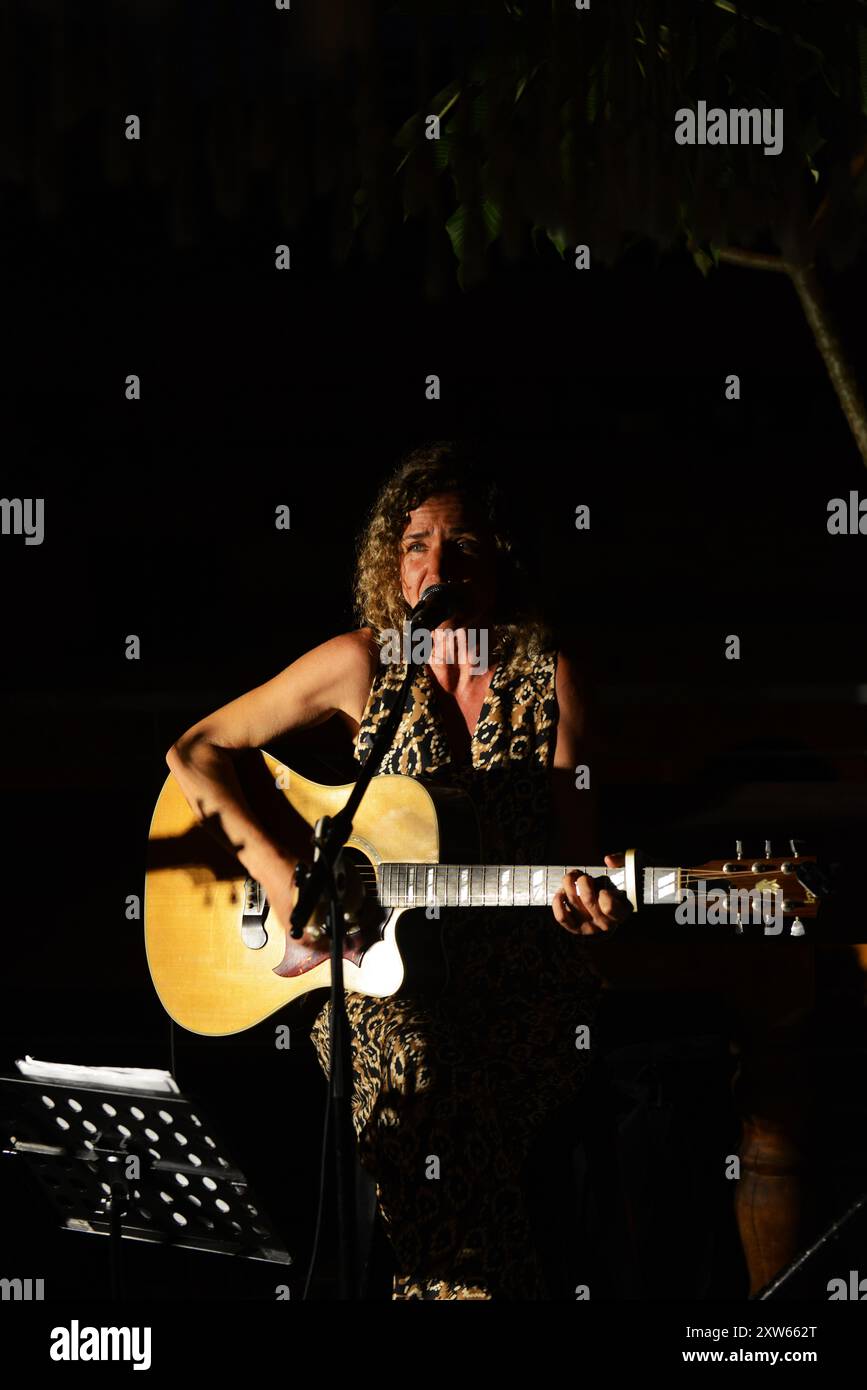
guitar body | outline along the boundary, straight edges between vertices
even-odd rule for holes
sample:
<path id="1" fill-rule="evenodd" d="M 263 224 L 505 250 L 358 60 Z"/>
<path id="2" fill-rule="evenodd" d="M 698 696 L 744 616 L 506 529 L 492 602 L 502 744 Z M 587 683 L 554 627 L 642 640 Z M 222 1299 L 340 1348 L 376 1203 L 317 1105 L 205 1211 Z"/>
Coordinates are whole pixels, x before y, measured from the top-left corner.
<path id="1" fill-rule="evenodd" d="M 248 912 L 252 882 L 235 856 L 222 846 L 191 810 L 175 778 L 169 775 L 158 798 L 149 834 L 144 910 L 147 962 L 157 993 L 168 1014 L 187 1031 L 210 1036 L 231 1034 L 248 1029 L 304 993 L 331 985 L 330 941 L 323 936 L 321 949 L 306 947 L 286 936 L 274 918 L 254 919 Z M 395 774 L 374 777 L 358 809 L 346 852 L 373 884 L 373 865 L 406 860 L 434 864 L 454 858 L 470 864 L 478 861 L 478 830 L 473 803 L 464 793 Z M 376 901 L 374 884 L 357 933 L 344 941 L 344 988 L 380 998 L 405 990 L 444 988 L 448 967 L 441 949 L 439 925 L 420 909 L 384 908 Z M 259 820 L 279 836 L 282 799 L 312 827 L 322 815 L 334 816 L 347 801 L 353 785 L 326 786 L 298 775 L 264 752 L 252 750 L 243 787 Z"/>

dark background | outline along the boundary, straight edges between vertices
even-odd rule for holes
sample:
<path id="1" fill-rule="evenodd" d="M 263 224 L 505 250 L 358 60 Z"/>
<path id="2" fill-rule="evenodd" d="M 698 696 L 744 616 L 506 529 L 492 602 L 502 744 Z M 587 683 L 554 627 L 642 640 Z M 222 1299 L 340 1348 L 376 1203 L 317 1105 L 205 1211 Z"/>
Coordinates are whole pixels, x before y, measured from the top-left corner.
<path id="1" fill-rule="evenodd" d="M 827 535 L 827 501 L 864 487 L 863 468 L 788 280 L 724 266 L 705 281 L 688 257 L 638 246 L 616 267 L 579 274 L 547 244 L 506 265 L 493 247 L 487 284 L 431 302 L 422 292 L 423 239 L 410 222 L 388 238 L 376 265 L 356 252 L 340 270 L 331 261 L 326 198 L 289 234 L 275 190 L 254 179 L 247 207 L 229 219 L 214 206 L 207 170 L 194 164 L 185 193 L 199 227 L 186 247 L 175 241 L 172 200 L 137 177 L 109 180 L 97 152 L 100 123 L 87 114 L 64 133 L 56 199 L 39 201 L 39 180 L 8 176 L 1 188 L 6 327 L 4 495 L 45 498 L 45 544 L 3 536 L 5 861 L 8 902 L 0 1048 L 4 1070 L 26 1052 L 49 1060 L 167 1066 L 198 1096 L 256 1184 L 295 1256 L 294 1298 L 312 1230 L 324 1086 L 306 1037 L 309 1006 L 287 1011 L 292 1051 L 275 1052 L 272 1021 L 235 1038 L 208 1041 L 171 1030 L 148 978 L 140 924 L 124 919 L 125 897 L 142 892 L 147 831 L 171 742 L 201 715 L 267 679 L 312 646 L 352 625 L 352 543 L 376 488 L 403 450 L 427 439 L 473 433 L 491 446 L 536 538 L 552 615 L 579 636 L 606 747 L 596 775 L 606 847 L 639 844 L 681 864 L 730 854 L 739 835 L 749 852 L 786 852 L 788 835 L 851 867 L 860 858 L 865 804 L 863 538 Z M 606 1048 L 628 1082 L 623 1121 L 642 1212 L 642 1252 L 655 1293 L 743 1296 L 745 1277 L 718 1155 L 736 1149 L 727 1004 L 708 989 L 616 995 L 606 1002 Z M 817 950 L 818 1011 L 810 1057 L 824 1091 L 816 1131 L 816 1229 L 863 1187 L 863 975 L 851 948 Z M 43 1222 L 39 1246 L 19 1227 L 23 1250 L 47 1255 L 57 1285 L 100 1290 L 102 1243 L 78 1238 L 71 1262 L 25 1182 L 6 1162 L 2 1180 L 7 1216 Z M 220 1261 L 137 1251 L 139 1276 L 157 1296 L 194 1297 L 214 1280 L 231 1296 L 271 1296 L 267 1272 L 224 1274 Z M 862 382 L 867 377 L 864 262 L 828 278 L 833 308 Z M 814 940 L 867 941 L 860 894 L 849 893 Z M 291 243 L 292 271 L 273 270 L 273 245 Z M 741 661 L 723 659 L 726 634 L 742 637 Z M 124 400 L 124 378 L 141 375 L 142 401 Z M 574 530 L 577 504 L 591 505 L 591 531 Z M 741 401 L 724 400 L 726 374 L 740 375 Z M 291 530 L 274 530 L 274 507 L 291 507 Z M 425 400 L 427 374 L 441 376 L 442 400 Z M 141 636 L 142 660 L 125 660 L 127 634 Z"/>

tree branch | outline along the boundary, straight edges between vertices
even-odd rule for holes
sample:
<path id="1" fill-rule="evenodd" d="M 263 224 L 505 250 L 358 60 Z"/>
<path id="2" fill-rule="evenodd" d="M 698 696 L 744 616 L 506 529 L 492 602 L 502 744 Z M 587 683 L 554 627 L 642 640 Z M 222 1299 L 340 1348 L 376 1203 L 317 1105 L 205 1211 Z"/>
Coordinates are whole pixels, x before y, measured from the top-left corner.
<path id="1" fill-rule="evenodd" d="M 782 256 L 766 253 L 757 252 L 735 247 L 727 247 L 718 249 L 719 260 L 735 265 L 755 269 L 768 270 L 776 272 L 791 273 L 791 267 Z"/>
<path id="2" fill-rule="evenodd" d="M 812 263 L 806 266 L 790 268 L 790 275 L 841 405 L 854 437 L 863 461 L 867 467 L 867 412 L 861 391 L 831 320 L 824 293 Z"/>
<path id="3" fill-rule="evenodd" d="M 801 266 L 794 265 L 781 256 L 725 246 L 716 250 L 719 261 L 751 269 L 766 270 L 788 274 L 799 297 L 804 312 L 863 461 L 867 467 L 867 411 L 862 393 L 843 346 L 834 327 L 825 296 L 813 261 Z M 690 237 L 686 243 L 691 253 L 698 249 L 697 243 Z"/>

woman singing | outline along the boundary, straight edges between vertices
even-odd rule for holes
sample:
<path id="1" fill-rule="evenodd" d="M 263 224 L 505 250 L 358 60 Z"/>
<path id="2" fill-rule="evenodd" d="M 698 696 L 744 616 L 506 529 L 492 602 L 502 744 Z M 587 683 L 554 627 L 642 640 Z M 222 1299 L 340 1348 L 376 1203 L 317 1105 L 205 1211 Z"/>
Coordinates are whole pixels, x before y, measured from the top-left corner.
<path id="1" fill-rule="evenodd" d="M 340 717 L 354 740 L 355 760 L 363 764 L 377 726 L 386 717 L 407 670 L 403 661 L 383 660 L 424 590 L 440 582 L 457 586 L 456 610 L 439 630 L 452 629 L 455 641 L 433 645 L 428 662 L 419 664 L 395 740 L 376 772 L 421 777 L 465 790 L 476 804 L 486 864 L 596 863 L 589 793 L 576 787 L 575 768 L 587 760 L 587 730 L 576 662 L 556 647 L 531 603 L 519 541 L 499 488 L 468 451 L 446 442 L 415 450 L 404 459 L 378 495 L 359 543 L 355 592 L 359 627 L 306 652 L 277 676 L 200 721 L 178 740 L 166 759 L 189 801 L 203 815 L 217 815 L 247 871 L 263 885 L 276 920 L 287 930 L 296 895 L 294 865 L 313 856 L 306 831 L 293 846 L 273 843 L 252 816 L 231 763 L 230 750 L 263 747 L 279 735 Z M 450 965 L 449 990 L 438 996 L 376 998 L 347 994 L 354 1067 L 353 1116 L 361 1163 L 376 1179 L 378 1206 L 395 1257 L 395 1299 L 542 1299 L 548 1297 L 522 1193 L 521 1172 L 530 1144 L 546 1117 L 581 1090 L 590 1052 L 576 1045 L 576 1030 L 594 1019 L 600 982 L 581 937 L 609 931 L 630 914 L 630 904 L 608 879 L 567 873 L 552 908 L 441 910 L 440 925 Z M 321 1066 L 328 1072 L 329 1004 L 317 1016 L 311 1035 Z M 487 647 L 488 668 L 477 658 Z"/>

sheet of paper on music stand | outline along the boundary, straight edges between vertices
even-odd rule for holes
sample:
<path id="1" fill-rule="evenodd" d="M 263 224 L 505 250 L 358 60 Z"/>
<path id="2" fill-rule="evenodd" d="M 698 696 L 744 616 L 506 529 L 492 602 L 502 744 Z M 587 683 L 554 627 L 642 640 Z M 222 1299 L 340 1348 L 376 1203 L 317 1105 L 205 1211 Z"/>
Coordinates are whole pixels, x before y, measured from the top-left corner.
<path id="1" fill-rule="evenodd" d="M 78 1065 L 65 1063 L 53 1063 L 37 1060 L 26 1054 L 24 1059 L 16 1059 L 16 1067 L 24 1077 L 49 1083 L 133 1090 L 158 1094 L 181 1094 L 170 1072 L 153 1068 Z"/>

